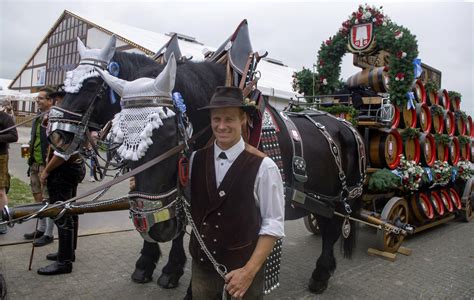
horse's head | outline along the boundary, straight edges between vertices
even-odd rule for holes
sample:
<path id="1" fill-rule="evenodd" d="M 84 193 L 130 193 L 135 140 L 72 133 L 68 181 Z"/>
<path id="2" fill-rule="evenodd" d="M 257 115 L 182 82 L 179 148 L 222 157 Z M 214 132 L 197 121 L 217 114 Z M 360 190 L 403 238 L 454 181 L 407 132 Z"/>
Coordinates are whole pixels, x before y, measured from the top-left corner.
<path id="1" fill-rule="evenodd" d="M 128 81 L 112 76 L 108 73 L 100 70 L 98 71 L 107 84 L 121 97 L 122 110 L 114 117 L 108 138 L 121 145 L 117 150 L 118 155 L 127 162 L 132 169 L 162 154 L 168 150 L 178 145 L 179 135 L 177 121 L 171 94 L 175 84 L 176 72 L 176 61 L 172 55 L 164 69 L 154 78 L 143 77 L 132 81 Z M 135 191 L 130 193 L 131 203 L 131 209 L 137 230 L 141 232 L 144 238 L 153 241 L 165 241 L 174 238 L 181 228 L 182 222 L 174 216 L 176 209 L 171 204 L 176 199 L 177 167 L 177 154 L 140 173 L 135 176 Z M 168 210 L 167 205 L 171 206 Z"/>
<path id="2" fill-rule="evenodd" d="M 50 112 L 49 121 L 50 141 L 54 148 L 63 153 L 69 154 L 76 151 L 84 137 L 85 130 L 90 127 L 98 131 L 113 115 L 112 109 L 103 109 L 104 105 L 111 105 L 100 99 L 104 96 L 106 89 L 106 85 L 96 70 L 106 70 L 115 52 L 115 47 L 116 39 L 113 35 L 103 49 L 87 49 L 79 38 L 77 42 L 78 49 L 81 59 L 78 66 L 74 70 L 67 72 L 64 83 L 65 97 L 60 107 L 53 107 Z"/>

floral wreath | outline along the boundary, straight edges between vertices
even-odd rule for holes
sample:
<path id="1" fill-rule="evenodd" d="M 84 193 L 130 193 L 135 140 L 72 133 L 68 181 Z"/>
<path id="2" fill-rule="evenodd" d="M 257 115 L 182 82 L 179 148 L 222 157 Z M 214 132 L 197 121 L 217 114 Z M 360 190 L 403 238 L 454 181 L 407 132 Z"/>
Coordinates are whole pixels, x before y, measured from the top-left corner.
<path id="1" fill-rule="evenodd" d="M 415 161 L 409 161 L 405 159 L 404 155 L 400 154 L 400 164 L 398 168 L 398 175 L 400 176 L 402 185 L 412 191 L 417 190 L 420 186 L 423 177 L 424 171 L 422 167 L 418 165 Z"/>
<path id="2" fill-rule="evenodd" d="M 466 160 L 461 160 L 457 163 L 456 168 L 457 166 L 457 175 L 461 180 L 466 181 L 474 176 L 474 173 L 471 167 L 471 162 Z"/>
<path id="3" fill-rule="evenodd" d="M 443 185 L 447 184 L 450 180 L 452 176 L 452 173 L 451 166 L 445 161 L 436 160 L 433 165 L 432 168 L 433 179 L 434 183 L 439 185 Z"/>
<path id="4" fill-rule="evenodd" d="M 413 62 L 418 55 L 418 48 L 415 36 L 411 34 L 409 30 L 393 22 L 386 16 L 382 12 L 382 7 L 378 8 L 367 5 L 359 5 L 358 10 L 352 13 L 347 20 L 342 23 L 342 26 L 336 34 L 321 44 L 316 65 L 317 71 L 313 88 L 316 95 L 325 95 L 333 93 L 340 85 L 339 78 L 341 71 L 341 63 L 343 55 L 347 52 L 348 36 L 352 26 L 358 24 L 371 22 L 373 25 L 373 33 L 376 40 L 378 49 L 384 49 L 391 53 L 391 57 L 388 68 L 390 84 L 388 90 L 391 100 L 399 106 L 406 104 L 408 100 L 407 94 L 411 89 L 412 84 L 414 80 L 414 69 Z M 303 92 L 308 96 L 311 92 L 308 80 L 308 69 L 303 68 L 303 70 L 294 74 L 293 88 L 299 92 Z"/>

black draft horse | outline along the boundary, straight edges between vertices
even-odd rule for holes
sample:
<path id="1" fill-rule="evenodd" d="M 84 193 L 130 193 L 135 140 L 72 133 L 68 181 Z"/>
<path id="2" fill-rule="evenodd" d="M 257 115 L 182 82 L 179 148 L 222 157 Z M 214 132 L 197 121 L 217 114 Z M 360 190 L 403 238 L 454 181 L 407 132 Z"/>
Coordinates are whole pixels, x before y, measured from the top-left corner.
<path id="1" fill-rule="evenodd" d="M 185 62 L 178 64 L 174 91 L 180 92 L 185 101 L 188 116 L 194 128 L 194 132 L 198 132 L 211 123 L 207 113 L 196 110 L 200 107 L 207 105 L 216 87 L 225 84 L 225 69 L 223 65 L 206 62 Z M 304 152 L 309 154 L 307 160 L 307 174 L 309 179 L 304 188 L 328 195 L 338 195 L 342 189 L 335 163 L 329 148 L 322 135 L 315 126 L 302 118 L 294 120 L 304 141 Z M 311 277 L 309 287 L 312 292 L 321 293 L 327 288 L 328 281 L 336 266 L 333 248 L 341 233 L 342 219 L 337 217 L 327 218 L 317 216 L 323 242 L 322 251 Z M 352 186 L 361 181 L 357 158 L 357 146 L 353 133 L 344 125 L 333 117 L 321 114 L 317 121 L 324 124 L 341 151 L 342 168 L 347 176 L 347 185 Z M 136 190 L 157 195 L 174 187 L 177 181 L 177 156 L 160 163 L 136 176 Z M 119 78 L 130 81 L 142 77 L 155 78 L 165 67 L 142 55 L 116 52 L 112 60 L 120 65 Z M 154 130 L 152 139 L 154 143 L 143 158 L 128 165 L 133 168 L 161 154 L 178 144 L 178 131 L 174 117 L 163 120 L 164 126 Z M 166 288 L 176 287 L 182 274 L 186 258 L 183 246 L 183 232 L 173 242 L 168 262 L 163 269 L 157 284 Z M 61 107 L 70 111 L 82 114 L 88 109 L 98 86 L 103 84 L 101 77 L 94 77 L 85 80 L 78 94 L 67 94 Z M 134 273 L 146 273 L 150 278 L 161 253 L 158 244 L 145 241 Z M 120 103 L 111 104 L 110 93 L 106 92 L 97 101 L 90 121 L 103 125 L 112 118 L 114 114 L 120 111 Z M 281 148 L 285 176 L 289 179 L 292 175 L 291 168 L 293 153 L 290 137 L 281 120 L 277 118 L 278 125 L 281 129 L 278 134 Z M 310 213 L 300 208 L 295 208 L 288 204 L 286 210 L 286 220 L 301 218 Z M 163 241 L 163 231 L 169 231 L 170 224 L 154 224 L 150 231 Z M 345 256 L 350 257 L 354 241 L 352 233 L 344 242 Z M 195 150 L 204 146 L 210 137 L 209 133 L 199 138 L 193 146 Z M 342 203 L 338 203 L 335 210 L 344 211 Z M 275 117 L 279 113 L 269 106 Z M 353 204 L 356 199 L 352 199 L 349 204 Z"/>

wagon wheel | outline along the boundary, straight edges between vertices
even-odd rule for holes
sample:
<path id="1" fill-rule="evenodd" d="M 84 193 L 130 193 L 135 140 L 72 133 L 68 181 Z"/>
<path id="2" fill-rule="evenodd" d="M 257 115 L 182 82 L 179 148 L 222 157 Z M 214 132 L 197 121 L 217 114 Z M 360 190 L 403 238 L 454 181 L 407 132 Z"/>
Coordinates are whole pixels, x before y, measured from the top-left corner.
<path id="1" fill-rule="evenodd" d="M 305 217 L 304 218 L 304 222 L 306 229 L 315 235 L 320 233 L 320 230 L 317 221 L 316 216 L 313 214 L 311 213 Z"/>
<path id="2" fill-rule="evenodd" d="M 474 184 L 471 178 L 470 180 L 467 181 L 465 190 L 462 198 L 464 206 L 463 210 L 461 212 L 461 216 L 464 222 L 469 222 L 474 218 L 474 214 L 472 210 L 474 208 L 472 207 L 474 196 L 473 186 Z"/>
<path id="3" fill-rule="evenodd" d="M 387 203 L 384 207 L 381 216 L 382 220 L 386 221 L 387 223 L 394 224 L 398 221 L 404 223 L 408 223 L 409 213 L 407 201 L 403 198 L 393 197 Z M 382 230 L 377 230 L 377 236 L 378 244 L 379 248 L 385 251 L 393 253 L 397 252 L 402 243 L 404 239 L 403 235 L 399 235 L 392 233 L 388 233 Z"/>

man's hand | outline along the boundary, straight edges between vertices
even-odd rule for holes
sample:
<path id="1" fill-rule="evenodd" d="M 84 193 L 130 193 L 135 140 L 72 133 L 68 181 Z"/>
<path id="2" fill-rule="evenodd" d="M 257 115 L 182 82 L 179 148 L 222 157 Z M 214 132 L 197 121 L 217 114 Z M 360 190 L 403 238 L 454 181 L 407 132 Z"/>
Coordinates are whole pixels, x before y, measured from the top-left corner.
<path id="1" fill-rule="evenodd" d="M 46 181 L 48 176 L 49 176 L 49 172 L 45 171 L 43 171 L 42 173 L 41 171 L 40 180 L 41 185 L 44 185 L 42 186 L 46 185 Z"/>
<path id="2" fill-rule="evenodd" d="M 256 273 L 251 272 L 244 267 L 232 271 L 226 275 L 227 291 L 232 297 L 238 298 L 242 298 L 252 283 Z"/>

